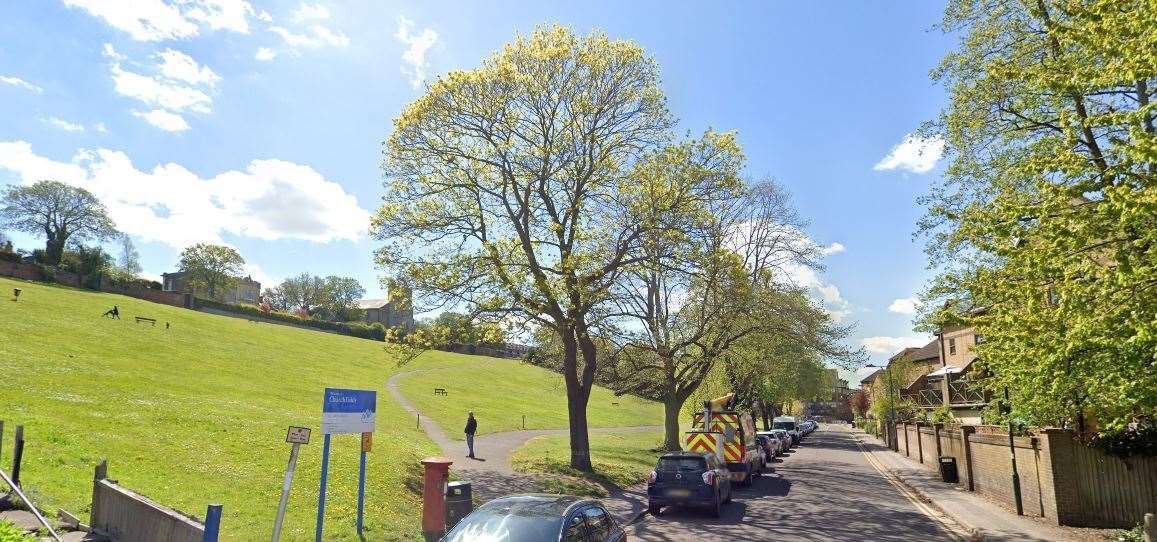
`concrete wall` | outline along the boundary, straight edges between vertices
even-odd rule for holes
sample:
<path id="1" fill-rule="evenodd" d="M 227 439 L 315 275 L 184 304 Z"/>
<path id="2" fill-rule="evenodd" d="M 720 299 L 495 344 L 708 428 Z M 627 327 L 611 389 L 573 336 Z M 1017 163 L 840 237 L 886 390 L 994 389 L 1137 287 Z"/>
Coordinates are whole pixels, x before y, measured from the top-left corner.
<path id="1" fill-rule="evenodd" d="M 179 542 L 202 542 L 204 534 L 204 525 L 189 518 L 176 511 L 158 504 L 105 478 L 105 467 L 103 463 L 96 470 L 94 482 L 90 522 L 92 529 L 108 536 L 116 542 L 152 542 L 156 541 Z"/>
<path id="2" fill-rule="evenodd" d="M 1045 428 L 1033 436 L 1013 438 L 1024 515 L 1044 518 L 1061 525 L 1109 528 L 1129 528 L 1142 521 L 1145 513 L 1157 510 L 1157 458 L 1132 458 L 1127 461 L 1106 454 L 1075 440 L 1071 431 Z M 977 492 L 1011 510 L 1015 510 L 1011 458 L 1007 433 L 994 426 L 959 426 L 939 429 L 940 454 L 956 458 L 960 487 Z M 940 469 L 936 453 L 936 431 L 933 427 L 904 424 L 899 427 L 899 452 L 918 462 L 923 456 L 923 466 L 933 470 Z"/>

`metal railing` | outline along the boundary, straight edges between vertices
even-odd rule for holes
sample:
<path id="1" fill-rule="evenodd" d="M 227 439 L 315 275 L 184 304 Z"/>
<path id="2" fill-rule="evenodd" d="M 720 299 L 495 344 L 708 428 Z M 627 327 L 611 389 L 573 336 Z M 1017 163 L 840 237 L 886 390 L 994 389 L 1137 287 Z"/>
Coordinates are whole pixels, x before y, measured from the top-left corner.
<path id="1" fill-rule="evenodd" d="M 950 403 L 956 405 L 968 405 L 981 404 L 985 403 L 985 395 L 983 390 L 974 385 L 974 383 L 966 379 L 960 379 L 949 382 L 949 393 Z"/>

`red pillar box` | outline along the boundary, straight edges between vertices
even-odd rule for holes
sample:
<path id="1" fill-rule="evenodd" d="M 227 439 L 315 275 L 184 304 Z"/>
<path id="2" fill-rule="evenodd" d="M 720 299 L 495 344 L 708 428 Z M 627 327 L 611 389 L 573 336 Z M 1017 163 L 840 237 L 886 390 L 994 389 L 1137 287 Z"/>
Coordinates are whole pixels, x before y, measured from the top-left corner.
<path id="1" fill-rule="evenodd" d="M 445 534 L 445 492 L 448 481 L 448 470 L 453 461 L 444 457 L 431 457 L 420 460 L 424 467 L 423 506 L 423 513 L 422 524 L 424 537 L 428 540 L 436 540 Z"/>

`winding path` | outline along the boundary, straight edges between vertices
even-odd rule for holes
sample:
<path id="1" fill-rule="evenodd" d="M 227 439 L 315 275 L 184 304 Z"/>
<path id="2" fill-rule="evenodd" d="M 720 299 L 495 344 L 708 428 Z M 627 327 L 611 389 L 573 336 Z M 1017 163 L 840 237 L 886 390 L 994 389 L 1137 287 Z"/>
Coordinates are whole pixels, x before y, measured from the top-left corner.
<path id="1" fill-rule="evenodd" d="M 512 468 L 511 459 L 512 453 L 532 438 L 543 436 L 568 435 L 568 429 L 520 430 L 479 435 L 475 437 L 476 459 L 467 458 L 465 442 L 450 439 L 444 429 L 431 417 L 424 415 L 402 394 L 397 385 L 397 380 L 402 377 L 442 369 L 419 369 L 393 374 L 387 382 L 387 387 L 394 400 L 406 410 L 417 417 L 426 435 L 441 448 L 443 455 L 453 461 L 452 469 L 458 473 L 461 478 L 472 482 L 472 489 L 477 501 L 483 502 L 503 495 L 541 491 L 538 481 L 552 476 L 517 472 Z M 623 522 L 632 519 L 645 508 L 645 487 L 637 486 L 620 491 L 614 491 L 604 502 Z M 662 425 L 647 426 L 591 428 L 591 433 L 623 433 L 662 430 Z"/>

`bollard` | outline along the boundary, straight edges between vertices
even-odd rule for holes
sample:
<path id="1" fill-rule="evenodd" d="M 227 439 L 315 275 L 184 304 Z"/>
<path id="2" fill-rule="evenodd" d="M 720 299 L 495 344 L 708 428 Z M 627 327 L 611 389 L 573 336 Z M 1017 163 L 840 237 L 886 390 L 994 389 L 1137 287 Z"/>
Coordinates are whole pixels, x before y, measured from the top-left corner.
<path id="1" fill-rule="evenodd" d="M 202 542 L 217 542 L 220 534 L 220 525 L 222 513 L 222 505 L 218 504 L 210 504 L 207 508 L 205 525 Z"/>
<path id="2" fill-rule="evenodd" d="M 420 461 L 424 467 L 423 506 L 422 526 L 425 539 L 429 541 L 435 541 L 445 534 L 445 493 L 448 482 L 448 470 L 453 461 L 444 457 L 429 457 Z"/>
<path id="3" fill-rule="evenodd" d="M 15 432 L 14 451 L 12 473 L 12 480 L 15 486 L 19 486 L 19 478 L 23 452 L 24 446 L 23 425 L 17 425 Z"/>

